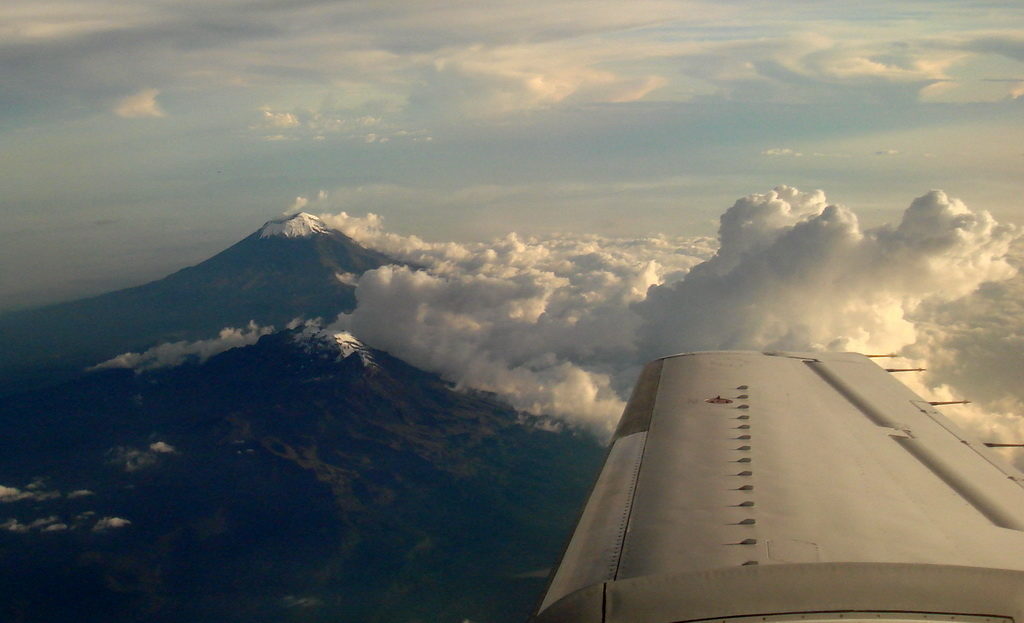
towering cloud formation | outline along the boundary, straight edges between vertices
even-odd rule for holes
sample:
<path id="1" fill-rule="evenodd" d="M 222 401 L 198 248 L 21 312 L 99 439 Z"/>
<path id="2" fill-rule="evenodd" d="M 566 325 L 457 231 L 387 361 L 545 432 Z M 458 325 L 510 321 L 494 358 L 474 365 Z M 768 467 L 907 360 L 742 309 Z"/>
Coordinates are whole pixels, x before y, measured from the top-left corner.
<path id="1" fill-rule="evenodd" d="M 422 266 L 426 270 L 386 267 L 364 274 L 357 287 L 358 309 L 339 318 L 337 326 L 418 366 L 438 372 L 461 384 L 499 392 L 519 407 L 574 418 L 604 429 L 614 424 L 639 365 L 654 357 L 690 350 L 730 348 L 904 352 L 911 357 L 950 361 L 971 342 L 972 334 L 941 314 L 963 317 L 978 296 L 991 298 L 1016 271 L 1006 258 L 1017 232 L 984 212 L 976 213 L 939 190 L 915 199 L 897 224 L 863 231 L 853 211 L 829 203 L 822 191 L 804 192 L 785 186 L 738 200 L 722 217 L 717 250 L 705 240 L 579 238 L 521 239 L 513 235 L 486 245 L 433 243 L 385 232 L 377 216 L 323 215 L 325 221 L 363 243 Z M 940 362 L 941 373 L 928 378 L 924 391 L 947 392 L 970 383 L 971 374 Z M 974 422 L 992 422 L 976 414 Z"/>
<path id="2" fill-rule="evenodd" d="M 644 320 L 640 335 L 643 351 L 650 355 L 692 350 L 725 348 L 812 349 L 894 352 L 916 341 L 917 331 L 910 316 L 925 301 L 950 301 L 971 293 L 983 282 L 1010 278 L 1016 271 L 1005 260 L 1014 231 L 998 224 L 986 213 L 972 213 L 960 202 L 937 190 L 915 199 L 898 225 L 862 231 L 854 213 L 842 207 L 828 204 L 822 192 L 804 193 L 782 186 L 770 193 L 749 196 L 736 202 L 721 218 L 719 253 L 693 270 L 681 283 L 653 288 L 646 300 L 635 307 Z"/>

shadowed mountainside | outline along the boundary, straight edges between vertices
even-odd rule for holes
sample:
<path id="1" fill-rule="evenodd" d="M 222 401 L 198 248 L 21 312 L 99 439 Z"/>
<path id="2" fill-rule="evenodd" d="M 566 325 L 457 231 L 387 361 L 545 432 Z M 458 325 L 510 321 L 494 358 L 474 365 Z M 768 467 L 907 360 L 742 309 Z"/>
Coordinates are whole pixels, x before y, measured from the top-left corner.
<path id="1" fill-rule="evenodd" d="M 604 452 L 597 441 L 514 411 L 486 394 L 455 392 L 439 378 L 365 347 L 343 350 L 333 336 L 308 330 L 266 335 L 255 345 L 225 352 L 205 362 L 138 374 L 128 370 L 106 370 L 62 385 L 58 391 L 33 391 L 10 397 L 0 405 L 0 523 L 0 618 L 6 621 L 252 621 L 524 621 L 544 585 L 544 570 L 554 563 Z"/>
<path id="2" fill-rule="evenodd" d="M 380 253 L 360 246 L 342 233 L 322 227 L 294 236 L 267 234 L 268 228 L 302 218 L 319 219 L 302 214 L 272 222 L 229 248 L 196 266 L 185 268 L 158 281 L 81 300 L 0 314 L 0 394 L 75 376 L 89 366 L 129 350 L 142 350 L 159 342 L 205 338 L 228 326 L 243 327 L 250 322 L 281 327 L 294 318 L 331 318 L 355 307 L 353 279 L 367 270 L 398 262 Z"/>

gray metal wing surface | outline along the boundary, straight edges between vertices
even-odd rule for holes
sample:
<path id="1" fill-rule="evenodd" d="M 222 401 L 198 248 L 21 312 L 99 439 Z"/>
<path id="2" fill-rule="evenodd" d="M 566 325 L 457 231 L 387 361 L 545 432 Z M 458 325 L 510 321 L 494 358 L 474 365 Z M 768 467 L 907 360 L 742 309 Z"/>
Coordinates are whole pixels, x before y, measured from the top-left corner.
<path id="1" fill-rule="evenodd" d="M 1024 478 L 996 454 L 958 429 L 932 407 L 868 358 L 852 353 L 700 352 L 658 359 L 645 367 L 621 419 L 602 470 L 536 615 L 536 622 L 677 622 L 733 618 L 821 620 L 971 620 L 1024 622 Z"/>

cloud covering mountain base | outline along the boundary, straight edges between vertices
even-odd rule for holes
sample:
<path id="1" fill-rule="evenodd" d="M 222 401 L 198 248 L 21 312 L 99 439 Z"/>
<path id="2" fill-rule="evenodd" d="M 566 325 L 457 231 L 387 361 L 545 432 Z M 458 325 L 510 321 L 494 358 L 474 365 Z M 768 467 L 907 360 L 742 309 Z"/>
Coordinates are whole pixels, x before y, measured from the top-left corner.
<path id="1" fill-rule="evenodd" d="M 1011 248 L 1020 235 L 1015 227 L 998 223 L 986 212 L 975 212 L 940 190 L 915 198 L 897 224 L 863 230 L 853 210 L 829 203 L 824 193 L 782 186 L 740 199 L 722 215 L 718 241 L 661 237 L 618 239 L 593 236 L 521 239 L 513 234 L 489 244 L 434 243 L 386 232 L 376 215 L 323 214 L 324 220 L 358 241 L 426 269 L 387 267 L 366 273 L 357 286 L 358 307 L 334 325 L 420 367 L 438 372 L 459 384 L 498 392 L 523 409 L 554 414 L 606 430 L 615 424 L 640 364 L 653 358 L 684 351 L 723 349 L 844 350 L 899 354 L 935 367 L 918 384 L 925 395 L 967 393 L 986 402 L 990 410 L 965 408 L 961 419 L 988 439 L 1024 438 L 1018 417 L 994 413 L 1013 411 L 1024 397 L 1005 376 L 1020 355 L 1002 336 L 1021 322 L 1012 314 L 987 315 L 983 310 L 997 305 L 1007 310 L 1024 304 L 1024 284 L 1017 276 Z"/>
<path id="2" fill-rule="evenodd" d="M 690 268 L 711 256 L 713 245 L 710 240 L 660 237 L 617 239 L 596 236 L 535 238 L 524 239 L 512 234 L 488 244 L 429 243 L 384 232 L 377 217 L 354 218 L 344 213 L 323 218 L 361 243 L 427 269 L 387 267 L 364 274 L 357 287 L 357 309 L 340 317 L 335 325 L 413 364 L 442 374 L 460 384 L 495 392 L 510 399 L 518 408 L 581 420 L 605 429 L 622 413 L 621 393 L 627 391 L 638 364 L 634 337 L 639 317 L 630 306 L 643 300 L 650 286 L 682 278 Z"/>
<path id="3" fill-rule="evenodd" d="M 654 358 L 680 352 L 717 349 L 834 350 L 902 354 L 907 362 L 931 367 L 929 374 L 906 381 L 927 397 L 969 396 L 980 403 L 950 413 L 990 441 L 1024 440 L 1019 414 L 1024 398 L 1012 375 L 1022 362 L 1019 348 L 1024 304 L 1024 278 L 1018 276 L 1015 243 L 1022 244 L 1019 230 L 936 190 L 912 200 L 898 223 L 864 230 L 852 209 L 829 203 L 824 192 L 781 187 L 739 199 L 721 216 L 718 240 L 663 236 L 616 238 L 591 235 L 558 235 L 526 238 L 511 234 L 488 243 L 431 242 L 386 231 L 378 215 L 329 214 L 332 198 L 326 193 L 302 202 L 306 210 L 324 211 L 320 218 L 358 242 L 409 264 L 366 271 L 357 283 L 355 311 L 340 315 L 326 330 L 348 331 L 370 345 L 463 386 L 495 392 L 522 410 L 553 415 L 605 432 L 615 425 L 640 366 Z M 123 355 L 103 365 L 142 368 L 171 364 L 190 353 L 200 357 L 254 341 L 268 329 L 250 327 L 248 331 L 226 330 L 214 341 L 169 345 L 149 353 Z"/>

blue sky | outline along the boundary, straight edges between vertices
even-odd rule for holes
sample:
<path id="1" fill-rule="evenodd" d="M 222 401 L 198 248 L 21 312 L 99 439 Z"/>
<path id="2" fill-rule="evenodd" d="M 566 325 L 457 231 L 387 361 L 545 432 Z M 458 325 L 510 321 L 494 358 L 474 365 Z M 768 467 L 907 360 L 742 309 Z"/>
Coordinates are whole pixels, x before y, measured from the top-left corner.
<path id="1" fill-rule="evenodd" d="M 214 0 L 207 1 L 9 0 L 0 7 L 0 212 L 0 308 L 52 301 L 138 283 L 200 261 L 288 209 L 296 199 L 327 190 L 331 209 L 382 214 L 391 229 L 435 240 L 484 240 L 507 232 L 713 235 L 719 215 L 739 197 L 781 184 L 824 189 L 871 225 L 895 218 L 913 198 L 938 187 L 1004 222 L 1024 222 L 1024 7 L 1018 2 L 651 1 L 377 2 Z"/>

